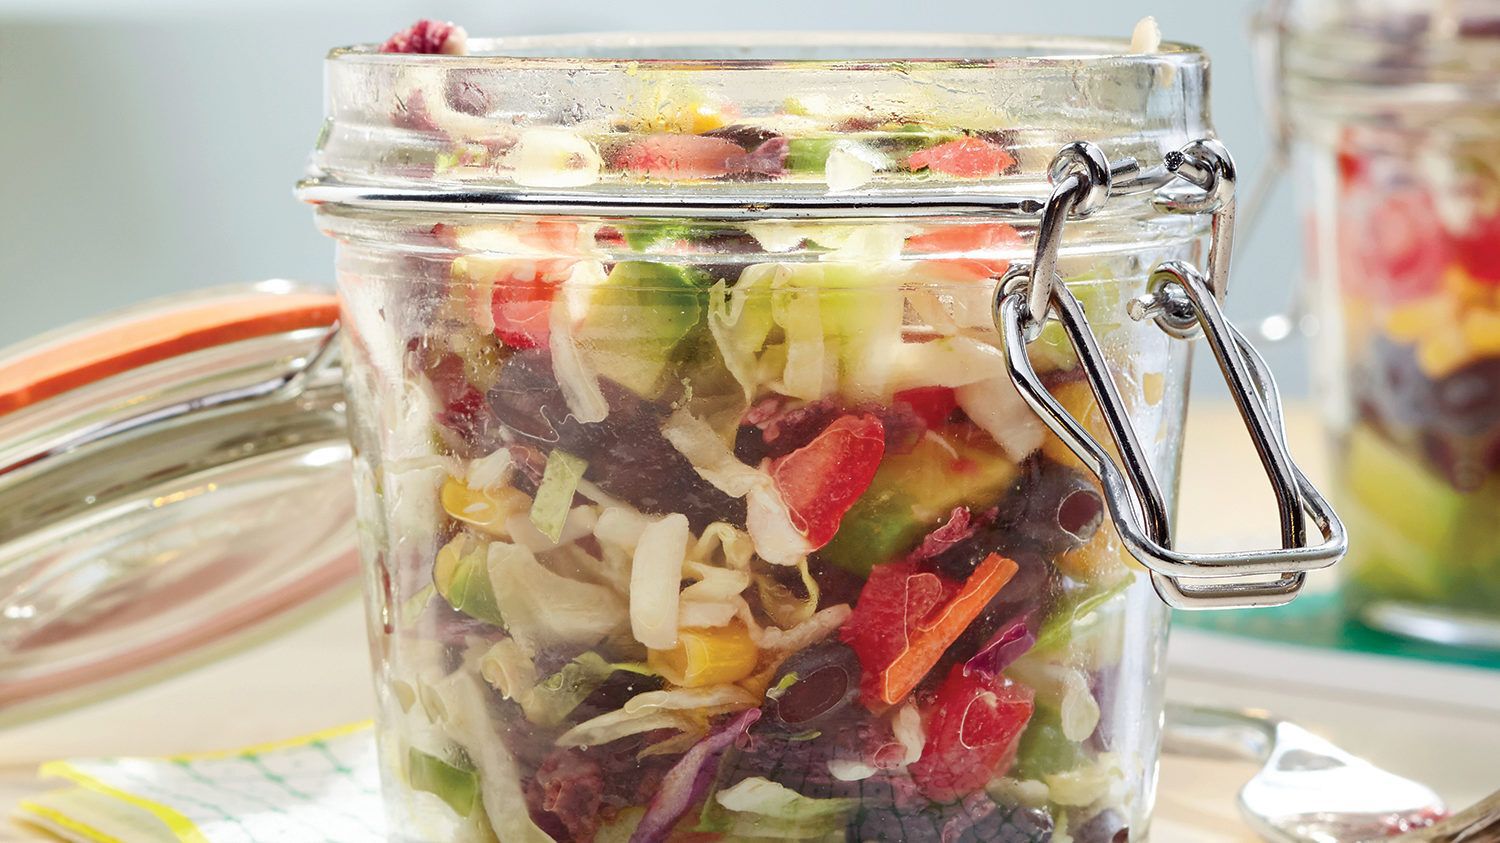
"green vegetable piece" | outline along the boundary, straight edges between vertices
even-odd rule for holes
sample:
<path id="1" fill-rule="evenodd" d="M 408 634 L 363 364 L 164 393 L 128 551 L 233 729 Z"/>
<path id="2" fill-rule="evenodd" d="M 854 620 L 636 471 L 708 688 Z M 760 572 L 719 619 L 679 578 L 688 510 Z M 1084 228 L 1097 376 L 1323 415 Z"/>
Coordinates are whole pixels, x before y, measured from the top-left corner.
<path id="1" fill-rule="evenodd" d="M 1447 549 L 1466 516 L 1470 497 L 1458 491 L 1426 468 L 1419 456 L 1404 452 L 1367 426 L 1357 426 L 1347 439 L 1343 481 L 1348 499 L 1374 521 L 1384 522 L 1388 529 L 1429 550 L 1432 555 L 1439 556 Z"/>
<path id="2" fill-rule="evenodd" d="M 1009 775 L 1021 780 L 1041 780 L 1043 776 L 1072 770 L 1087 760 L 1080 744 L 1066 738 L 1062 730 L 1060 713 L 1050 706 L 1038 705 L 1020 740 L 1016 763 Z"/>
<path id="3" fill-rule="evenodd" d="M 550 728 L 559 725 L 615 672 L 624 671 L 654 677 L 654 672 L 641 663 L 610 663 L 593 651 L 582 654 L 536 685 L 522 703 L 528 718 L 537 725 Z"/>
<path id="4" fill-rule="evenodd" d="M 497 626 L 504 626 L 504 619 L 496 601 L 488 571 L 487 556 L 488 545 L 462 532 L 439 551 L 434 564 L 434 584 L 438 593 L 456 610 L 476 619 Z"/>
<path id="5" fill-rule="evenodd" d="M 858 575 L 866 576 L 873 567 L 905 553 L 942 522 L 957 505 L 982 506 L 999 499 L 1017 477 L 1019 469 L 986 439 L 967 442 L 950 435 L 941 443 L 925 437 L 907 454 L 887 454 L 870 486 L 845 515 L 834 538 L 819 553 L 821 558 Z"/>
<path id="6" fill-rule="evenodd" d="M 1070 602 L 1065 602 L 1049 615 L 1042 624 L 1031 652 L 1041 653 L 1066 644 L 1072 640 L 1075 627 L 1112 599 L 1122 594 L 1135 581 L 1135 577 L 1127 577 L 1103 590 L 1087 592 Z"/>
<path id="7" fill-rule="evenodd" d="M 822 174 L 825 170 L 828 156 L 839 138 L 835 137 L 804 137 L 789 139 L 785 167 L 788 172 Z"/>
<path id="8" fill-rule="evenodd" d="M 559 541 L 578 485 L 588 466 L 588 461 L 559 449 L 553 449 L 549 454 L 542 478 L 530 511 L 530 519 L 537 530 L 554 542 Z"/>
<path id="9" fill-rule="evenodd" d="M 574 341 L 589 360 L 594 370 L 646 398 L 659 396 L 674 350 L 701 325 L 712 280 L 705 272 L 694 267 L 643 261 L 629 261 L 616 264 L 604 283 L 593 289 L 583 322 L 574 331 Z"/>
<path id="10" fill-rule="evenodd" d="M 661 221 L 642 220 L 618 223 L 617 227 L 629 247 L 633 250 L 640 251 L 664 241 L 693 240 L 703 239 L 711 233 L 703 226 L 681 221 Z"/>
<path id="11" fill-rule="evenodd" d="M 459 766 L 414 748 L 409 748 L 407 760 L 407 776 L 411 787 L 415 790 L 431 793 L 441 799 L 461 817 L 470 817 L 479 806 L 479 777 L 470 765 Z"/>

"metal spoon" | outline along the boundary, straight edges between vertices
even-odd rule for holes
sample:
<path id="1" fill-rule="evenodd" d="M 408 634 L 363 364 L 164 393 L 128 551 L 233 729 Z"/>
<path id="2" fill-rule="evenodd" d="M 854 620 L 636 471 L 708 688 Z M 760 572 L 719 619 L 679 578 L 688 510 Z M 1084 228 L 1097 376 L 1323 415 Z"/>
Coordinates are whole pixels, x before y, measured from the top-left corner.
<path id="1" fill-rule="evenodd" d="M 1253 710 L 1237 711 L 1168 704 L 1165 735 L 1165 751 L 1189 756 L 1262 762 L 1264 767 L 1240 790 L 1238 802 L 1243 817 L 1256 833 L 1272 843 L 1356 843 L 1376 840 L 1405 843 L 1477 843 L 1500 840 L 1500 793 L 1439 824 L 1447 814 L 1442 800 L 1429 788 L 1376 767 L 1296 725 Z"/>

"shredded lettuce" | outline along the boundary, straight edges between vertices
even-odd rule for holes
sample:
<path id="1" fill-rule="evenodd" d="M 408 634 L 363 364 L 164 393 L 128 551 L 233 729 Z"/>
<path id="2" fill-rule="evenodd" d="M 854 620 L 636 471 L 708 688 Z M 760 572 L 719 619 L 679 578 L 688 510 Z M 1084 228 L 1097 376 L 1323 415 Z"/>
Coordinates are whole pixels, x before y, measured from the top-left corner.
<path id="1" fill-rule="evenodd" d="M 768 288 L 769 277 L 757 264 L 744 269 L 732 293 L 722 280 L 710 289 L 707 319 L 710 331 L 718 347 L 725 367 L 741 385 L 745 400 L 750 401 L 759 390 L 761 381 L 757 374 L 756 356 L 763 348 L 773 325 Z"/>
<path id="2" fill-rule="evenodd" d="M 480 621 L 503 627 L 505 623 L 504 614 L 498 605 L 488 571 L 488 548 L 486 544 L 465 531 L 457 535 L 438 551 L 433 567 L 434 584 L 437 591 L 454 609 Z"/>
<path id="3" fill-rule="evenodd" d="M 700 687 L 646 692 L 631 698 L 622 706 L 625 712 L 634 714 L 657 710 L 701 711 L 710 710 L 715 713 L 731 710 L 742 710 L 756 707 L 760 701 L 758 697 L 740 686 L 731 684 L 722 684 Z"/>
<path id="4" fill-rule="evenodd" d="M 677 731 L 689 731 L 696 728 L 696 722 L 690 717 L 679 712 L 655 709 L 632 713 L 617 709 L 576 725 L 557 738 L 556 745 L 564 747 L 584 747 L 604 744 L 632 735 L 663 729 Z"/>
<path id="5" fill-rule="evenodd" d="M 779 627 L 790 628 L 806 621 L 816 612 L 820 597 L 820 588 L 815 578 L 811 575 L 806 557 L 798 561 L 798 568 L 805 597 L 800 597 L 790 588 L 780 583 L 766 570 L 757 571 L 752 575 L 762 607 L 773 622 Z"/>
<path id="6" fill-rule="evenodd" d="M 616 671 L 650 674 L 649 668 L 640 663 L 611 663 L 591 650 L 579 656 L 552 675 L 534 685 L 518 699 L 528 720 L 542 727 L 551 728 L 559 725 Z"/>
<path id="7" fill-rule="evenodd" d="M 757 487 L 769 486 L 771 481 L 766 473 L 746 465 L 737 458 L 730 447 L 708 423 L 682 409 L 673 413 L 662 425 L 662 435 L 683 455 L 702 478 L 731 497 L 743 497 Z"/>
<path id="8" fill-rule="evenodd" d="M 530 520 L 541 533 L 555 542 L 561 538 L 564 524 L 572 507 L 572 501 L 578 485 L 588 466 L 587 461 L 555 447 L 549 454 L 543 475 L 530 511 Z"/>
<path id="9" fill-rule="evenodd" d="M 750 777 L 716 793 L 713 800 L 727 811 L 724 831 L 733 838 L 738 836 L 794 840 L 816 839 L 844 828 L 848 813 L 858 806 L 859 800 L 846 798 L 811 798 L 762 777 Z"/>

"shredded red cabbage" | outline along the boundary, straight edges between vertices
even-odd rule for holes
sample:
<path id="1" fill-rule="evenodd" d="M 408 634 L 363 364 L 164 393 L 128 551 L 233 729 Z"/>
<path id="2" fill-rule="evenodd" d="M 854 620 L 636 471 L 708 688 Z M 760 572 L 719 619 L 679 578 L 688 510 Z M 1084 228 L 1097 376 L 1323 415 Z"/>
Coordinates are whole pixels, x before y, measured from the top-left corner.
<path id="1" fill-rule="evenodd" d="M 628 843 L 659 843 L 667 838 L 676 824 L 689 809 L 706 795 L 714 779 L 718 761 L 724 752 L 744 735 L 761 716 L 761 709 L 748 709 L 729 721 L 722 729 L 709 735 L 689 749 L 667 773 Z"/>

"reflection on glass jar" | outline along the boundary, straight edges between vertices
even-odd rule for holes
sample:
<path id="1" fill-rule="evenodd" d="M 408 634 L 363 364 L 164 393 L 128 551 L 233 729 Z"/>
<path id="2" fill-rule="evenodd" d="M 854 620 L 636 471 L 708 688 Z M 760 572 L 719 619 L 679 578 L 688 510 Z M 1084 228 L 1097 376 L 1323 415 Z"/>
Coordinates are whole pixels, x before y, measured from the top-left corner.
<path id="1" fill-rule="evenodd" d="M 1352 536 L 1347 591 L 1353 611 L 1377 627 L 1454 643 L 1500 645 L 1500 447 L 1500 168 L 1500 104 L 1489 90 L 1500 62 L 1494 9 L 1455 3 L 1404 16 L 1373 4 L 1355 4 L 1331 11 L 1328 3 L 1294 4 L 1283 49 L 1288 110 L 1296 138 L 1297 163 L 1310 186 L 1309 249 L 1320 327 L 1316 353 L 1336 438 L 1340 509 Z"/>
<path id="2" fill-rule="evenodd" d="M 380 748 L 391 823 L 408 840 L 1049 840 L 1062 830 L 1078 841 L 1143 840 L 1154 792 L 1167 612 L 1111 527 L 1098 483 L 1012 386 L 992 312 L 997 278 L 1035 248 L 1037 204 L 984 218 L 848 213 L 814 220 L 654 215 L 641 201 L 753 207 L 757 200 L 840 196 L 831 187 L 957 193 L 978 184 L 1045 201 L 1047 162 L 1069 140 L 1094 139 L 1150 163 L 1203 135 L 1204 58 L 1189 49 L 1122 57 L 1123 44 L 958 38 L 914 48 L 875 37 L 831 55 L 934 53 L 962 61 L 706 61 L 730 48 L 569 40 L 476 44 L 480 57 L 397 57 L 340 51 L 329 60 L 330 127 L 315 161 L 328 179 L 372 193 L 484 187 L 547 206 L 535 211 L 324 201 L 318 223 L 336 239 L 372 643 L 378 667 Z M 1202 259 L 1207 217 L 1163 215 L 1139 195 L 1067 227 L 1058 270 L 1086 309 L 1152 467 L 1174 497 L 1189 345 L 1125 314 L 1159 261 Z M 1076 357 L 1055 322 L 1029 348 L 1048 391 L 1096 436 L 1108 437 Z M 825 54 L 809 41 L 766 55 L 808 59 Z"/>

